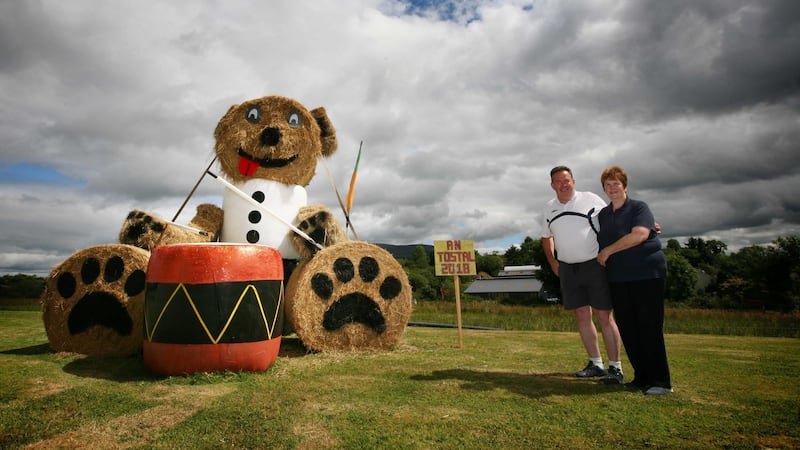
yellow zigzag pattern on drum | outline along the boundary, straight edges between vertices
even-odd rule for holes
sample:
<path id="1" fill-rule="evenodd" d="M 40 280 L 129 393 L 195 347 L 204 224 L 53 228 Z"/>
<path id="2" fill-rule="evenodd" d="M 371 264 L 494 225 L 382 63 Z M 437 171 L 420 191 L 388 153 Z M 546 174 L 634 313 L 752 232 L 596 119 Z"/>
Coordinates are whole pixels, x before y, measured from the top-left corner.
<path id="1" fill-rule="evenodd" d="M 238 299 L 235 306 L 227 320 L 225 325 L 216 338 L 212 336 L 210 331 L 201 316 L 191 296 L 183 283 L 179 284 L 172 293 L 160 312 L 155 324 L 147 335 L 147 340 L 152 342 L 152 337 L 157 329 L 163 315 L 178 292 L 182 290 L 184 294 L 202 327 L 213 344 L 217 344 L 225 333 L 245 296 L 249 290 L 253 291 L 257 299 L 262 318 L 267 331 L 268 339 L 272 339 L 272 333 L 274 330 L 283 299 L 283 291 L 284 293 L 283 281 L 281 281 L 280 295 L 275 316 L 272 320 L 272 327 L 268 322 L 258 291 L 253 285 L 249 284 L 243 289 L 242 293 Z M 149 328 L 147 323 L 144 325 Z"/>

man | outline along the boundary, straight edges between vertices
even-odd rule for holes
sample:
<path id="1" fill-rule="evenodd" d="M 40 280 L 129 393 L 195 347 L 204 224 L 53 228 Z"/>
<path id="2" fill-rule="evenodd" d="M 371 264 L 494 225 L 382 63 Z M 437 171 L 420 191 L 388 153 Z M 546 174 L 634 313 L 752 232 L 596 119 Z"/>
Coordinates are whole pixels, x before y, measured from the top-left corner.
<path id="1" fill-rule="evenodd" d="M 600 197 L 590 192 L 576 191 L 571 169 L 565 166 L 557 166 L 551 170 L 551 186 L 557 195 L 545 205 L 542 243 L 545 254 L 553 271 L 559 278 L 565 309 L 574 311 L 583 345 L 590 359 L 584 370 L 576 371 L 576 377 L 603 377 L 602 381 L 607 384 L 620 384 L 623 379 L 620 358 L 620 335 L 612 314 L 612 305 L 605 270 L 596 259 L 598 253 L 597 230 L 597 214 L 606 204 Z M 593 320 L 593 311 L 599 319 L 610 367 L 606 370 L 599 348 L 597 332 Z"/>

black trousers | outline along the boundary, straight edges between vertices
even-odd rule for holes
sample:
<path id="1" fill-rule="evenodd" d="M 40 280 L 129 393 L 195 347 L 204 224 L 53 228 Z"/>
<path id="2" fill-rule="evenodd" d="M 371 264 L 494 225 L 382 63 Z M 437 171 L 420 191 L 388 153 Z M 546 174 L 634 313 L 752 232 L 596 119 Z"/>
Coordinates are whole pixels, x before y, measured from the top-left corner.
<path id="1" fill-rule="evenodd" d="M 624 347 L 634 372 L 634 382 L 641 387 L 655 386 L 672 388 L 663 332 L 665 279 L 650 279 L 637 281 L 610 283 L 610 291 L 616 320 Z"/>

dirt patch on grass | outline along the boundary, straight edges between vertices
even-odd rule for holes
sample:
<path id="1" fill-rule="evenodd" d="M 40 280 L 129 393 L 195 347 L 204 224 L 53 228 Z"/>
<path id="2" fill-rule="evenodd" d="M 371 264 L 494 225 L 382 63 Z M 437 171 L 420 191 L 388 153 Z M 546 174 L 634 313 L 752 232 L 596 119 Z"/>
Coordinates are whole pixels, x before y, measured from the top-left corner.
<path id="1" fill-rule="evenodd" d="M 170 386 L 158 385 L 143 393 L 142 397 L 147 400 L 164 401 L 168 403 L 100 423 L 91 424 L 27 446 L 26 449 L 48 449 L 59 448 L 82 449 L 120 449 L 141 447 L 155 440 L 159 431 L 172 427 L 196 413 L 212 399 L 232 392 L 235 388 L 231 386 L 220 385 L 198 386 Z"/>
<path id="2" fill-rule="evenodd" d="M 295 425 L 293 432 L 297 435 L 302 436 L 302 441 L 297 445 L 296 449 L 317 449 L 340 448 L 341 444 L 337 440 L 323 424 L 316 422 L 308 422 Z"/>
<path id="3" fill-rule="evenodd" d="M 331 405 L 327 403 L 322 403 L 315 400 L 317 399 L 310 399 L 303 402 L 302 410 L 306 412 L 302 417 L 306 417 L 313 418 L 313 420 L 306 420 L 295 423 L 292 430 L 295 435 L 301 436 L 302 440 L 297 447 L 299 449 L 309 449 L 340 448 L 341 445 L 330 431 L 324 420 L 320 420 L 318 416 L 323 416 L 333 412 Z"/>
<path id="4" fill-rule="evenodd" d="M 727 357 L 736 358 L 744 360 L 748 362 L 757 360 L 761 356 L 759 352 L 755 351 L 751 351 L 740 349 L 733 349 L 720 347 L 704 348 L 702 352 L 710 353 Z"/>
<path id="5" fill-rule="evenodd" d="M 142 398 L 146 400 L 163 400 L 190 404 L 192 406 L 201 406 L 209 400 L 218 397 L 229 394 L 235 390 L 234 386 L 222 384 L 217 385 L 191 386 L 169 385 L 157 385 L 142 394 Z"/>
<path id="6" fill-rule="evenodd" d="M 159 430 L 170 427 L 192 415 L 197 409 L 168 405 L 163 405 L 142 411 L 136 414 L 123 416 L 100 424 L 88 425 L 69 432 L 60 434 L 49 439 L 35 443 L 25 447 L 27 449 L 47 449 L 60 448 L 83 449 L 121 449 L 139 447 L 151 441 Z"/>
<path id="7" fill-rule="evenodd" d="M 40 399 L 54 395 L 70 388 L 70 386 L 42 379 L 33 379 L 32 386 L 25 391 L 23 396 L 32 399 Z"/>

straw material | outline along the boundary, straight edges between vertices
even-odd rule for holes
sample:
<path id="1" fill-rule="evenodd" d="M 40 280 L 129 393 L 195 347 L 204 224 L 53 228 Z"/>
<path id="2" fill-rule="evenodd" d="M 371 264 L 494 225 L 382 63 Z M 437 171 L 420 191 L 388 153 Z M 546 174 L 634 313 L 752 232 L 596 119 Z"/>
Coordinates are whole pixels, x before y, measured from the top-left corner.
<path id="1" fill-rule="evenodd" d="M 290 185 L 307 186 L 314 176 L 318 158 L 332 154 L 337 148 L 336 133 L 323 107 L 309 111 L 296 100 L 279 96 L 266 96 L 232 106 L 219 121 L 215 130 L 215 151 L 221 172 L 234 184 L 244 182 L 252 177 L 271 180 Z M 264 141 L 269 141 L 268 151 Z"/>
<path id="2" fill-rule="evenodd" d="M 323 205 L 315 204 L 302 207 L 298 213 L 298 228 L 324 247 L 328 247 L 340 242 L 349 241 L 344 229 L 328 208 Z M 319 249 L 299 235 L 295 233 L 291 233 L 290 238 L 294 247 L 296 248 L 301 259 L 310 259 Z"/>
<path id="3" fill-rule="evenodd" d="M 286 288 L 286 318 L 307 349 L 320 352 L 337 351 L 386 350 L 394 347 L 402 336 L 409 319 L 412 307 L 412 291 L 405 272 L 400 264 L 385 250 L 375 245 L 357 241 L 339 243 L 320 251 L 311 259 L 301 264 L 292 275 Z"/>
<path id="4" fill-rule="evenodd" d="M 208 240 L 214 242 L 219 234 L 223 221 L 223 210 L 217 206 L 212 204 L 201 204 L 197 206 L 195 215 L 188 224 L 191 227 L 208 232 L 209 234 Z M 173 242 L 177 244 L 181 242 Z"/>
<path id="5" fill-rule="evenodd" d="M 145 291 L 145 273 L 150 255 L 148 251 L 129 245 L 112 244 L 91 247 L 78 251 L 52 270 L 41 298 L 44 325 L 52 349 L 56 351 L 72 352 L 95 356 L 126 356 L 140 353 L 143 340 L 143 311 Z"/>
<path id="6" fill-rule="evenodd" d="M 208 242 L 216 239 L 216 234 L 212 233 L 202 234 L 175 224 L 172 224 L 141 210 L 133 210 L 128 215 L 119 234 L 119 243 L 127 244 L 148 250 L 152 250 L 161 245 L 183 243 Z M 198 214 L 190 225 L 195 225 L 199 222 L 204 224 L 201 218 L 201 212 L 198 207 Z M 221 212 L 219 220 L 221 223 Z"/>

